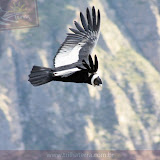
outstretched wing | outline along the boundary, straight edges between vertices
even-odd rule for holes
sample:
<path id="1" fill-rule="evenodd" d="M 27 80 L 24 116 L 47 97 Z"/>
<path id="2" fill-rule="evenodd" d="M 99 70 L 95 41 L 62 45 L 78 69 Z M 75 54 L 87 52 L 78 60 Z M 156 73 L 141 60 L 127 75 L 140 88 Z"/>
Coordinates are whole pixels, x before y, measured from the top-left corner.
<path id="1" fill-rule="evenodd" d="M 76 67 L 77 65 L 82 63 L 82 60 L 84 60 L 88 61 L 88 57 L 91 53 L 93 49 L 96 44 L 99 37 L 100 21 L 100 12 L 98 9 L 98 14 L 96 17 L 96 12 L 94 6 L 92 9 L 92 16 L 90 13 L 89 9 L 86 10 L 87 21 L 82 13 L 80 13 L 81 22 L 83 27 L 80 26 L 76 21 L 74 22 L 77 29 L 74 29 L 70 28 L 70 30 L 74 33 L 68 33 L 68 34 L 65 40 L 57 52 L 56 56 L 54 58 L 53 62 L 55 67 L 68 66 L 72 66 L 72 68 Z"/>

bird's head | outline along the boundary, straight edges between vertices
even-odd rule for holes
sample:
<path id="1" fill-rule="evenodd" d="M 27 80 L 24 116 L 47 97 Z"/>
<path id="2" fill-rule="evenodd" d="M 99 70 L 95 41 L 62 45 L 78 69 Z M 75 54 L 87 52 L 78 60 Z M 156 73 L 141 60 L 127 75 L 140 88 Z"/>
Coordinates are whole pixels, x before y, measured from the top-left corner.
<path id="1" fill-rule="evenodd" d="M 91 85 L 96 86 L 102 86 L 102 81 L 97 73 L 93 74 L 91 76 Z"/>
<path id="2" fill-rule="evenodd" d="M 90 54 L 89 57 L 89 61 L 88 59 L 89 63 L 88 65 L 87 63 L 84 59 L 82 62 L 82 63 L 85 68 L 83 68 L 77 67 L 84 70 L 87 70 L 88 71 L 89 79 L 88 83 L 94 86 L 102 86 L 102 81 L 97 73 L 98 67 L 98 60 L 96 54 L 95 57 L 94 64 L 91 56 Z"/>

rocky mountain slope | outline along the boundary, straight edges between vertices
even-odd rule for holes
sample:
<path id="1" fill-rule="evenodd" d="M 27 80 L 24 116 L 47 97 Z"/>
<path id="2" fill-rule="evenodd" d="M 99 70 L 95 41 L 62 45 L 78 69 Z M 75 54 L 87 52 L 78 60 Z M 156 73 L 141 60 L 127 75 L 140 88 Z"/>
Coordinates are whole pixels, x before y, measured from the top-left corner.
<path id="1" fill-rule="evenodd" d="M 160 5 L 160 1 L 156 0 L 117 0 L 87 0 L 86 2 L 69 0 L 68 1 L 62 0 L 39 0 L 38 3 L 40 26 L 35 28 L 20 29 L 0 32 L 0 131 L 0 150 L 13 149 L 74 149 L 78 150 L 87 149 L 114 149 L 118 150 L 123 149 L 160 149 L 160 54 L 160 17 L 159 13 Z M 103 81 L 103 88 L 99 89 L 85 84 L 78 84 L 53 82 L 36 88 L 30 85 L 28 81 L 28 75 L 33 65 L 52 66 L 52 60 L 58 48 L 63 41 L 65 37 L 69 27 L 73 25 L 74 20 L 79 20 L 79 11 L 85 12 L 86 7 L 92 7 L 93 5 L 101 10 L 101 35 L 97 46 L 93 52 L 99 57 L 99 73 Z"/>

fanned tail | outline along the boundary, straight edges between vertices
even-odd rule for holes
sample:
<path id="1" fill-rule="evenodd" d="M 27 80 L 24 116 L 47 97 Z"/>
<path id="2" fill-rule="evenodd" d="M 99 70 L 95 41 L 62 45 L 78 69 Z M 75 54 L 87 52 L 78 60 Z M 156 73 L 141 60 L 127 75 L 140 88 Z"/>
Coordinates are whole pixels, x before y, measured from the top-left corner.
<path id="1" fill-rule="evenodd" d="M 47 68 L 38 66 L 33 66 L 33 67 L 29 76 L 29 80 L 27 81 L 31 81 L 30 82 L 33 86 L 37 86 L 45 84 L 53 80 L 53 70 L 51 68 Z"/>

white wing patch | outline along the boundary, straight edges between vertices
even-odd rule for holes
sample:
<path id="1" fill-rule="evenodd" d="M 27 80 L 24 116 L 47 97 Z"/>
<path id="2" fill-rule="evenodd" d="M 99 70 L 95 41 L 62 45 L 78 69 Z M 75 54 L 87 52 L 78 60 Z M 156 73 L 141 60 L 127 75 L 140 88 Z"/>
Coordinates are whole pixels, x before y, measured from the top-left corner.
<path id="1" fill-rule="evenodd" d="M 68 75 L 73 73 L 74 72 L 81 70 L 77 68 L 73 68 L 71 69 L 61 71 L 55 72 L 54 73 L 55 76 L 61 76 L 65 77 L 66 74 L 68 77 Z"/>
<path id="2" fill-rule="evenodd" d="M 64 45 L 59 52 L 55 58 L 55 67 L 58 67 L 67 65 L 77 62 L 79 59 L 79 52 L 82 47 L 83 47 L 84 43 L 78 43 L 74 48 L 67 46 Z"/>

